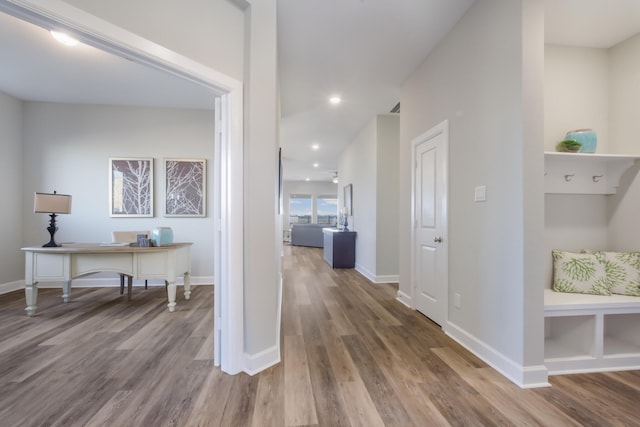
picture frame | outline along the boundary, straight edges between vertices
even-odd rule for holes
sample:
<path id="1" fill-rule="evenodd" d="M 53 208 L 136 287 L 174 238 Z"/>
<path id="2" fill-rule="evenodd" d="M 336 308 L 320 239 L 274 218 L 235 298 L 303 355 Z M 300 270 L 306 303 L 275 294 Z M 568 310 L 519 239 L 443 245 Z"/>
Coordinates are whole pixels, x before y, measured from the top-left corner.
<path id="1" fill-rule="evenodd" d="M 190 159 L 166 158 L 164 161 L 164 196 L 163 211 L 165 217 L 206 217 L 206 159 Z"/>
<path id="2" fill-rule="evenodd" d="M 154 194 L 153 189 L 154 171 L 153 158 L 131 158 L 111 157 L 109 161 L 109 217 L 154 217 Z"/>
<path id="3" fill-rule="evenodd" d="M 350 216 L 353 215 L 352 202 L 352 184 L 347 184 L 349 185 L 344 186 L 344 202 L 345 214 Z"/>

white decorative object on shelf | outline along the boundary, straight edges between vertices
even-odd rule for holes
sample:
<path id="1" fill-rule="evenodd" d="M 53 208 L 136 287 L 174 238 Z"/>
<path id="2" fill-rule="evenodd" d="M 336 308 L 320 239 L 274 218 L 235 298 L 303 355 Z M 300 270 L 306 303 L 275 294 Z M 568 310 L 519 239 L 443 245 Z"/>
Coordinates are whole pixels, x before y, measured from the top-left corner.
<path id="1" fill-rule="evenodd" d="M 545 194 L 615 194 L 621 177 L 626 170 L 633 166 L 636 161 L 640 156 L 622 155 L 594 154 L 550 152 L 545 152 Z"/>

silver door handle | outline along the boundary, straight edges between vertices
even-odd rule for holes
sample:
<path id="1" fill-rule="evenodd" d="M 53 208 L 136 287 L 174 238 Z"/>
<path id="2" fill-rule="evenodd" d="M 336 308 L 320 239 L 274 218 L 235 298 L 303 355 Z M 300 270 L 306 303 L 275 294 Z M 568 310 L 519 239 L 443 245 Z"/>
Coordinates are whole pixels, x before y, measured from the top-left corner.
<path id="1" fill-rule="evenodd" d="M 443 240 L 441 236 L 437 236 L 439 237 L 435 237 L 434 240 L 435 243 L 441 243 L 442 241 Z"/>

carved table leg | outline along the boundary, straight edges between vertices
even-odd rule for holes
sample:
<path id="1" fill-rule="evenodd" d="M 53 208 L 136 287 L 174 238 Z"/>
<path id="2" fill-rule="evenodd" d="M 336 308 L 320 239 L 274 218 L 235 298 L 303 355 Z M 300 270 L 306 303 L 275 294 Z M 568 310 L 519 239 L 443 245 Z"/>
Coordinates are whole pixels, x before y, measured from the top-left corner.
<path id="1" fill-rule="evenodd" d="M 172 282 L 167 282 L 168 307 L 170 312 L 174 312 L 175 311 L 176 301 L 176 289 L 175 278 Z"/>
<path id="2" fill-rule="evenodd" d="M 66 280 L 63 284 L 63 293 L 62 297 L 64 302 L 67 303 L 70 301 L 71 284 L 71 280 L 67 281 Z"/>
<path id="3" fill-rule="evenodd" d="M 191 292 L 190 285 L 190 272 L 189 274 L 188 272 L 184 274 L 184 296 L 186 300 L 190 299 Z"/>
<path id="4" fill-rule="evenodd" d="M 37 286 L 37 281 L 31 284 L 27 283 L 25 285 L 25 294 L 27 306 L 25 310 L 28 316 L 34 316 L 36 313 L 37 305 L 37 295 L 38 291 Z"/>

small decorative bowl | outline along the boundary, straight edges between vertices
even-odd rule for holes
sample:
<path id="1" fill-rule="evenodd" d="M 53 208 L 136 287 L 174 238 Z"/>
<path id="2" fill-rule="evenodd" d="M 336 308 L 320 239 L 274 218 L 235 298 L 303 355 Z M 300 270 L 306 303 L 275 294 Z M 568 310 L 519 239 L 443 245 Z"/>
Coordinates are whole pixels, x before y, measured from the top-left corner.
<path id="1" fill-rule="evenodd" d="M 556 149 L 559 152 L 565 152 L 576 153 L 580 151 L 583 145 L 579 142 L 574 140 L 563 140 L 557 144 Z"/>

